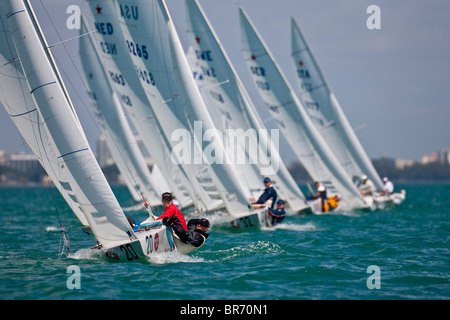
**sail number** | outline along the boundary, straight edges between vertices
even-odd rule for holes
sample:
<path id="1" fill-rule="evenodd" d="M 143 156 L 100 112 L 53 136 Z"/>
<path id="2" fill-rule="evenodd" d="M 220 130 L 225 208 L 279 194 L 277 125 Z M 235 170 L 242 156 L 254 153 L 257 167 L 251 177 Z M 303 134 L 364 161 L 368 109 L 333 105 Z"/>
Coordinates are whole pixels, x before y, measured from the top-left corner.
<path id="1" fill-rule="evenodd" d="M 264 68 L 262 67 L 250 66 L 250 72 L 256 77 L 264 77 L 266 76 L 266 72 Z M 259 80 L 255 80 L 255 83 L 258 88 L 262 90 L 268 91 L 270 90 L 270 86 L 268 82 Z"/>
<path id="2" fill-rule="evenodd" d="M 307 78 L 311 78 L 310 75 L 309 71 L 306 69 L 297 69 L 297 71 L 298 77 L 303 79 Z"/>
<path id="3" fill-rule="evenodd" d="M 260 67 L 258 67 L 250 66 L 250 70 L 252 74 L 259 76 L 265 77 L 265 75 L 266 73 L 264 68 Z"/>
<path id="4" fill-rule="evenodd" d="M 319 110 L 319 104 L 317 102 L 305 101 L 304 100 L 304 104 L 308 109 L 315 110 Z"/>
<path id="5" fill-rule="evenodd" d="M 114 73 L 116 72 L 109 71 L 109 74 L 112 81 L 120 85 L 121 85 L 125 86 L 125 82 L 124 77 L 120 74 Z"/>
<path id="6" fill-rule="evenodd" d="M 312 85 L 311 83 L 303 82 L 301 84 L 301 89 L 302 89 L 309 92 L 312 91 Z"/>
<path id="7" fill-rule="evenodd" d="M 130 97 L 126 95 L 121 95 L 121 99 L 123 103 L 131 107 L 132 105 L 132 103 Z"/>
<path id="8" fill-rule="evenodd" d="M 244 228 L 249 228 L 254 226 L 254 224 L 252 223 L 250 218 L 248 217 L 241 217 L 243 218 L 239 218 L 240 222 L 243 224 Z"/>
<path id="9" fill-rule="evenodd" d="M 138 75 L 138 76 L 141 80 L 142 81 L 152 85 L 155 86 L 155 81 L 153 77 L 152 73 L 148 72 L 145 69 L 143 70 L 137 66 L 135 64 L 135 69 Z"/>
<path id="10" fill-rule="evenodd" d="M 119 247 L 120 251 L 125 251 L 127 260 L 132 261 L 130 260 L 138 259 L 139 257 L 139 256 L 134 249 L 128 242 L 126 245 L 122 245 Z"/>
<path id="11" fill-rule="evenodd" d="M 212 97 L 216 100 L 222 103 L 224 103 L 224 101 L 223 96 L 219 93 L 215 92 L 211 90 L 209 90 Z"/>
<path id="12" fill-rule="evenodd" d="M 151 252 L 152 254 L 153 248 L 153 240 L 152 235 L 148 235 L 150 236 L 146 236 L 147 247 L 146 251 L 148 256 Z"/>
<path id="13" fill-rule="evenodd" d="M 268 90 L 270 90 L 270 86 L 268 82 L 256 80 L 256 86 L 262 90 L 270 91 Z"/>
<path id="14" fill-rule="evenodd" d="M 146 45 L 140 45 L 137 43 L 131 42 L 133 41 L 126 40 L 128 47 L 129 51 L 134 55 L 144 59 L 147 60 L 149 56 L 148 55 L 147 49 Z"/>

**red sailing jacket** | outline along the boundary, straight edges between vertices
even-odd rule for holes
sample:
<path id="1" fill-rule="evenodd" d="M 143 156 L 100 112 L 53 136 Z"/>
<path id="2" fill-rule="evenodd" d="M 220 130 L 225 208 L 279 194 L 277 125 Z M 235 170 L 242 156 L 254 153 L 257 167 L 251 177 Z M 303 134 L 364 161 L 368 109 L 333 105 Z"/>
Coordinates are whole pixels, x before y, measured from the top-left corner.
<path id="1" fill-rule="evenodd" d="M 162 219 L 165 217 L 170 218 L 175 215 L 177 217 L 181 224 L 185 231 L 186 229 L 187 231 L 187 226 L 184 217 L 178 208 L 173 204 L 167 207 L 166 207 L 163 214 L 156 219 L 158 220 Z"/>

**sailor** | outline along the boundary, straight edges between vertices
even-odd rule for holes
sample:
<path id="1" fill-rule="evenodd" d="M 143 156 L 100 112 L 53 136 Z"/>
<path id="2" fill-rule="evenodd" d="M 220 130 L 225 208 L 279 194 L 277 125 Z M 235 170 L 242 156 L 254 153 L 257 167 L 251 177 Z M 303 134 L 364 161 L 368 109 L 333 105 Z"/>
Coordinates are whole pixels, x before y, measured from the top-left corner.
<path id="1" fill-rule="evenodd" d="M 272 220 L 272 226 L 273 226 L 282 222 L 286 214 L 285 211 L 285 204 L 283 200 L 278 200 L 277 203 L 277 209 L 269 209 L 269 215 L 271 216 Z"/>
<path id="2" fill-rule="evenodd" d="M 310 198 L 311 200 L 321 198 L 322 200 L 323 201 L 327 199 L 327 191 L 324 185 L 322 184 L 318 181 L 317 180 L 314 184 L 316 188 L 317 192 Z"/>
<path id="3" fill-rule="evenodd" d="M 155 220 L 163 220 L 163 222 L 168 223 L 170 220 L 170 224 L 177 235 L 178 235 L 178 232 L 187 231 L 187 226 L 183 215 L 176 205 L 173 202 L 173 198 L 171 192 L 166 192 L 162 194 L 162 204 L 164 205 L 165 209 L 162 215 Z"/>
<path id="4" fill-rule="evenodd" d="M 316 194 L 313 195 L 308 197 L 307 198 L 308 201 L 318 199 L 320 198 L 321 199 L 321 203 L 322 211 L 324 211 L 325 205 L 325 203 L 327 199 L 327 190 L 325 186 L 318 181 L 314 181 L 316 182 L 314 184 L 317 191 Z"/>
<path id="5" fill-rule="evenodd" d="M 207 232 L 210 226 L 210 222 L 206 219 L 202 218 L 203 219 L 190 219 L 188 222 L 186 231 L 179 228 L 177 234 L 181 241 L 187 244 L 190 244 L 196 247 L 199 247 L 205 242 L 209 235 Z M 169 222 L 170 224 L 170 219 Z"/>
<path id="6" fill-rule="evenodd" d="M 323 210 L 321 211 L 325 212 L 329 212 L 332 211 L 337 208 L 339 204 L 340 198 L 338 195 L 336 195 L 328 198 L 324 203 Z"/>
<path id="7" fill-rule="evenodd" d="M 381 195 L 389 195 L 393 193 L 394 191 L 394 186 L 392 182 L 386 177 L 384 177 L 383 180 L 384 184 L 383 189 L 381 193 Z"/>
<path id="8" fill-rule="evenodd" d="M 273 188 L 272 183 L 270 178 L 266 177 L 263 181 L 265 185 L 265 189 L 263 193 L 255 203 L 252 203 L 253 208 L 256 209 L 261 208 L 266 206 L 269 208 L 273 209 L 277 198 L 277 193 L 275 189 Z"/>
<path id="9" fill-rule="evenodd" d="M 376 188 L 373 182 L 365 175 L 363 175 L 361 179 L 362 179 L 362 184 L 359 188 L 359 190 L 362 196 L 370 196 L 375 194 L 376 190 Z"/>

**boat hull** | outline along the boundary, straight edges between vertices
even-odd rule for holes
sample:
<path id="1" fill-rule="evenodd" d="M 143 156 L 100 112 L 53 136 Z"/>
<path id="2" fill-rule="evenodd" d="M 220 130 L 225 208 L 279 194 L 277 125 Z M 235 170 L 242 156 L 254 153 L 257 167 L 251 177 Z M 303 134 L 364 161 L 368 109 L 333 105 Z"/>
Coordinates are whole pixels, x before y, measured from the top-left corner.
<path id="1" fill-rule="evenodd" d="M 135 232 L 137 239 L 131 241 L 106 248 L 101 248 L 107 258 L 112 260 L 121 261 L 131 261 L 171 251 L 177 251 L 183 254 L 187 254 L 192 252 L 199 248 L 191 245 L 183 243 L 175 236 L 173 234 L 172 230 L 168 228 L 163 224 L 159 224 L 150 228 L 141 229 Z"/>
<path id="2" fill-rule="evenodd" d="M 238 229 L 259 229 L 257 228 L 268 226 L 267 220 L 268 222 L 267 215 L 268 211 L 267 207 L 262 209 L 258 209 L 253 212 L 247 213 L 240 215 L 234 215 L 232 220 L 230 222 L 232 227 Z"/>

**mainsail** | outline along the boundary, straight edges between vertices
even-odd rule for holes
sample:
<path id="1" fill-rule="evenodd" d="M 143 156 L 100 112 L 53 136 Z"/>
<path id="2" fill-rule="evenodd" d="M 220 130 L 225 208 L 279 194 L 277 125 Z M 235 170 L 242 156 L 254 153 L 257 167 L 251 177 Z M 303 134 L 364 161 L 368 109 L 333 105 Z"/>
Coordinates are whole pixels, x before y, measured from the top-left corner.
<path id="1" fill-rule="evenodd" d="M 211 172 L 202 159 L 201 141 L 195 135 L 204 131 L 198 127 L 203 127 L 203 123 L 198 122 L 196 129 L 194 122 L 187 119 L 199 119 L 186 113 L 189 96 L 183 95 L 184 84 L 179 85 L 174 75 L 179 69 L 176 65 L 177 61 L 173 61 L 175 54 L 170 37 L 169 29 L 170 23 L 164 5 L 154 1 L 116 1 L 116 12 L 118 16 L 122 32 L 129 50 L 130 55 L 133 62 L 153 111 L 162 129 L 162 133 L 168 141 L 171 154 L 171 160 L 179 164 L 183 169 L 196 196 L 196 201 L 200 202 L 207 211 L 214 210 L 223 207 L 224 204 L 212 180 Z"/>
<path id="2" fill-rule="evenodd" d="M 298 82 L 300 89 L 300 97 L 315 126 L 322 135 L 332 150 L 342 166 L 355 183 L 359 180 L 362 175 L 367 175 L 375 184 L 378 190 L 382 190 L 383 184 L 378 174 L 357 137 L 335 96 L 331 91 L 319 67 L 294 19 L 291 20 L 291 36 L 292 56 L 295 66 Z"/>
<path id="3" fill-rule="evenodd" d="M 240 8 L 240 15 L 243 53 L 256 87 L 258 91 L 298 159 L 303 165 L 314 180 L 322 182 L 327 187 L 329 194 L 338 194 L 342 199 L 340 209 L 350 209 L 363 208 L 367 206 L 363 198 L 353 183 L 339 163 L 321 135 L 317 131 L 303 107 L 288 83 L 274 59 L 244 11 Z"/>
<path id="4" fill-rule="evenodd" d="M 157 165 L 171 190 L 165 190 L 173 193 L 182 208 L 195 205 L 195 195 L 191 189 L 186 187 L 189 183 L 187 177 L 181 168 L 170 160 L 169 144 L 162 133 L 162 130 L 150 106 L 127 48 L 121 44 L 126 43 L 121 31 L 115 10 L 115 4 L 111 1 L 89 1 L 89 5 L 95 25 L 98 31 L 95 35 L 100 48 L 105 70 L 109 76 L 115 89 L 124 105 L 132 123 L 138 132 L 143 143 Z"/>
<path id="5" fill-rule="evenodd" d="M 161 205 L 160 195 L 168 189 L 160 189 L 160 184 L 153 180 L 153 178 L 125 117 L 121 102 L 112 87 L 108 79 L 102 66 L 103 64 L 97 52 L 97 49 L 84 19 L 82 19 L 80 34 L 85 36 L 80 38 L 80 57 L 83 68 L 85 81 L 91 102 L 92 107 L 95 114 L 99 129 L 107 142 L 110 151 L 120 172 L 128 187 L 131 194 L 136 201 L 148 200 L 152 206 Z"/>
<path id="6" fill-rule="evenodd" d="M 88 226 L 88 223 L 68 182 L 64 175 L 59 174 L 60 171 L 59 164 L 51 159 L 56 159 L 58 155 L 46 130 L 43 125 L 43 120 L 39 113 L 33 100 L 21 67 L 19 57 L 15 48 L 5 15 L 3 13 L 8 12 L 4 3 L 0 3 L 0 24 L 0 100 L 12 120 L 22 136 L 45 170 L 76 216 L 83 226 Z"/>
<path id="7" fill-rule="evenodd" d="M 188 145 L 192 146 L 194 157 L 190 157 L 182 165 L 189 177 L 190 182 L 199 192 L 206 205 L 210 206 L 218 201 L 213 198 L 213 194 L 201 192 L 207 189 L 201 182 L 213 183 L 228 212 L 233 213 L 249 212 L 250 204 L 249 200 L 250 196 L 249 189 L 238 175 L 226 155 L 220 134 L 216 130 L 193 79 L 183 50 L 174 26 L 164 2 L 155 0 L 144 0 L 131 1 L 119 0 L 116 7 L 123 33 L 138 74 L 146 76 L 141 78 L 147 95 L 155 114 L 163 129 L 166 136 L 172 143 L 172 148 L 179 145 L 179 141 L 174 141 L 169 138 L 176 132 L 184 132 L 189 138 Z M 200 177 L 199 171 L 191 171 L 198 166 L 205 170 Z M 203 149 L 203 141 L 212 142 Z M 201 153 L 195 157 L 196 150 Z"/>
<path id="8" fill-rule="evenodd" d="M 39 126 L 40 130 L 45 130 L 53 149 L 53 153 L 47 155 L 48 161 L 54 164 L 50 169 L 59 170 L 54 173 L 59 181 L 64 182 L 64 189 L 73 192 L 73 201 L 83 213 L 90 227 L 98 242 L 105 246 L 113 245 L 136 238 L 122 210 L 104 176 L 90 148 L 74 109 L 47 44 L 28 1 L 9 1 L 6 17 L 25 77 L 29 87 L 29 91 L 42 121 Z M 36 135 L 36 139 L 41 139 L 41 135 Z"/>
<path id="9" fill-rule="evenodd" d="M 305 197 L 288 171 L 277 150 L 276 146 L 266 134 L 267 130 L 259 116 L 246 90 L 206 16 L 196 0 L 186 0 L 188 33 L 190 41 L 189 60 L 192 69 L 197 71 L 195 78 L 201 90 L 202 95 L 211 113 L 215 111 L 219 114 L 216 125 L 218 127 L 222 126 L 224 131 L 231 129 L 235 132 L 241 132 L 248 139 L 239 139 L 238 143 L 243 142 L 247 158 L 241 171 L 248 174 L 256 171 L 257 179 L 250 177 L 246 178 L 253 190 L 261 189 L 262 183 L 262 176 L 269 176 L 278 192 L 278 198 L 286 201 L 291 211 L 297 212 L 307 207 Z"/>

